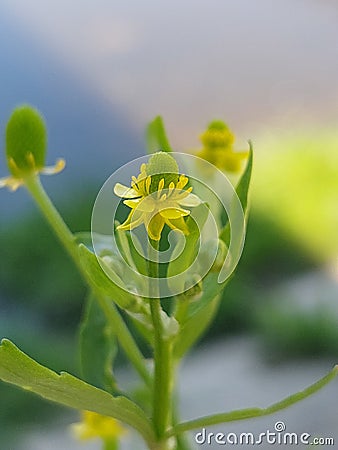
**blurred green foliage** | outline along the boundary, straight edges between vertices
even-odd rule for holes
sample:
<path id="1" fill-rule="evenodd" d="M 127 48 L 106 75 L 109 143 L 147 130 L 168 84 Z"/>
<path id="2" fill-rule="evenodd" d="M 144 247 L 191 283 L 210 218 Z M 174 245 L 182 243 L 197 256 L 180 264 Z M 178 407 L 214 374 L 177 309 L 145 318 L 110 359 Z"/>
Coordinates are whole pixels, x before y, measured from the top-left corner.
<path id="1" fill-rule="evenodd" d="M 319 262 L 328 262 L 338 257 L 338 211 L 337 207 L 338 191 L 338 134 L 336 130 L 332 131 L 305 130 L 304 132 L 277 134 L 272 131 L 269 135 L 258 138 L 255 166 L 253 174 L 252 195 L 252 210 L 273 221 L 293 239 L 297 241 L 298 245 Z"/>
<path id="2" fill-rule="evenodd" d="M 260 310 L 257 317 L 256 325 L 262 341 L 265 356 L 268 361 L 275 363 L 289 359 L 335 357 L 338 355 L 338 337 L 337 316 L 332 315 L 332 310 L 328 308 L 321 308 L 317 307 L 314 311 L 306 312 L 293 308 L 288 311 L 277 306 L 269 306 Z"/>

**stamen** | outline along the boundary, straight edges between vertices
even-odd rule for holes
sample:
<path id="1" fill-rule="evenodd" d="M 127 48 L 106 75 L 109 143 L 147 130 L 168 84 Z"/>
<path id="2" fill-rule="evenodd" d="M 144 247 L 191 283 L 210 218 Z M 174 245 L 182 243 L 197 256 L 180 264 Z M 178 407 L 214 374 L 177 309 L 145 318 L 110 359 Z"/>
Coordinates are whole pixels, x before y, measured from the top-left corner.
<path id="1" fill-rule="evenodd" d="M 146 192 L 148 196 L 150 192 L 151 179 L 151 176 L 148 176 L 146 180 Z"/>

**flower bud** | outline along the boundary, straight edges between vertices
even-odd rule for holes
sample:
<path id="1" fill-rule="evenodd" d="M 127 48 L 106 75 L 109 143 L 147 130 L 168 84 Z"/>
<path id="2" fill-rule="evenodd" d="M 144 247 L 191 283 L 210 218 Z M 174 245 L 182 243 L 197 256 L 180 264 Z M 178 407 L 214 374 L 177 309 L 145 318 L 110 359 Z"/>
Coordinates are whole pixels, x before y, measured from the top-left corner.
<path id="1" fill-rule="evenodd" d="M 156 192 L 158 190 L 158 186 L 161 179 L 164 179 L 164 189 L 168 189 L 171 182 L 177 183 L 179 176 L 179 169 L 177 163 L 173 157 L 167 152 L 157 152 L 151 156 L 146 166 L 146 174 L 151 176 L 151 180 L 150 193 Z"/>
<path id="2" fill-rule="evenodd" d="M 45 122 L 39 112 L 35 109 L 27 105 L 23 105 L 14 110 L 6 126 L 6 152 L 7 162 L 9 170 L 14 177 L 20 178 L 36 170 L 42 169 L 45 165 L 45 161 L 47 142 L 47 134 Z"/>
<path id="3" fill-rule="evenodd" d="M 211 268 L 209 269 L 213 272 L 218 272 L 222 269 L 223 265 L 228 253 L 228 248 L 224 241 L 220 239 L 213 239 L 208 241 L 204 249 L 202 249 L 202 254 L 205 261 L 210 264 Z"/>
<path id="4" fill-rule="evenodd" d="M 222 269 L 223 265 L 228 253 L 228 248 L 224 241 L 220 239 L 218 239 L 214 241 L 217 246 L 217 251 L 215 259 L 211 269 L 211 271 L 219 272 Z"/>
<path id="5" fill-rule="evenodd" d="M 185 282 L 185 288 L 184 295 L 192 300 L 197 300 L 201 295 L 203 291 L 203 285 L 201 277 L 199 274 L 193 274 L 188 278 L 190 279 Z"/>

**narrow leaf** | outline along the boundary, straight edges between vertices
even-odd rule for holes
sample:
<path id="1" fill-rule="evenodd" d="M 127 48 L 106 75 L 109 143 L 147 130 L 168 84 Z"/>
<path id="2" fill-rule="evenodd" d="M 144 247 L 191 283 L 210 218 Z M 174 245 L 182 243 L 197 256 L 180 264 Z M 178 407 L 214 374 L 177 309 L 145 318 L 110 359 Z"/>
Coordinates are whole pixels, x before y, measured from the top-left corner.
<path id="1" fill-rule="evenodd" d="M 85 381 L 97 387 L 113 393 L 117 391 L 116 382 L 113 376 L 113 362 L 116 356 L 117 350 L 117 340 L 112 328 L 111 324 L 109 324 L 105 315 L 95 299 L 93 293 L 87 296 L 83 319 L 80 328 L 80 340 L 79 338 L 80 353 L 81 373 Z"/>
<path id="2" fill-rule="evenodd" d="M 203 334 L 209 325 L 212 321 L 217 311 L 220 299 L 217 295 L 213 300 L 208 302 L 207 306 L 198 310 L 193 317 L 191 317 L 182 324 L 180 331 L 175 342 L 174 349 L 174 355 L 177 360 L 181 359 L 184 355 L 194 344 Z"/>
<path id="3" fill-rule="evenodd" d="M 198 428 L 215 425 L 223 423 L 236 421 L 269 415 L 286 408 L 308 397 L 318 391 L 335 378 L 338 374 L 338 366 L 335 366 L 328 374 L 313 384 L 301 391 L 287 397 L 281 401 L 274 404 L 266 408 L 251 408 L 231 411 L 231 412 L 222 413 L 203 417 L 182 423 L 173 427 L 168 433 L 168 436 L 179 434 L 186 431 Z"/>
<path id="4" fill-rule="evenodd" d="M 159 151 L 170 152 L 172 151 L 171 147 L 168 140 L 164 126 L 162 116 L 157 116 L 153 121 L 148 124 L 146 131 L 146 139 L 147 149 L 148 153 L 154 153 Z"/>
<path id="5" fill-rule="evenodd" d="M 209 209 L 206 203 L 203 203 L 194 209 L 194 219 L 189 215 L 186 221 L 186 224 L 189 230 L 189 234 L 181 238 L 184 239 L 184 247 L 180 254 L 180 242 L 178 242 L 171 256 L 171 260 L 168 266 L 167 274 L 169 288 L 172 282 L 170 278 L 183 272 L 188 269 L 195 258 L 198 249 L 198 245 L 200 237 L 200 229 L 202 229 L 204 224 L 207 219 L 209 213 Z M 184 280 L 183 275 L 177 282 L 181 283 L 180 290 L 184 291 Z M 178 286 L 173 286 L 174 291 Z M 180 256 L 175 256 L 177 252 Z M 196 222 L 198 219 L 198 225 Z"/>
<path id="6" fill-rule="evenodd" d="M 103 295 L 113 299 L 120 308 L 137 313 L 142 307 L 142 306 L 133 295 L 120 287 L 109 278 L 103 270 L 98 262 L 96 255 L 89 250 L 82 244 L 79 247 L 79 251 L 83 267 L 95 289 Z M 112 271 L 112 275 L 118 277 L 118 275 Z"/>
<path id="7" fill-rule="evenodd" d="M 242 175 L 236 188 L 236 192 L 238 196 L 242 206 L 245 217 L 247 215 L 248 205 L 248 194 L 250 183 L 252 171 L 253 159 L 253 152 L 252 143 L 249 141 L 250 148 L 248 160 L 244 171 Z M 229 221 L 227 221 L 222 230 L 219 237 L 228 245 L 230 241 L 230 236 L 231 230 Z"/>

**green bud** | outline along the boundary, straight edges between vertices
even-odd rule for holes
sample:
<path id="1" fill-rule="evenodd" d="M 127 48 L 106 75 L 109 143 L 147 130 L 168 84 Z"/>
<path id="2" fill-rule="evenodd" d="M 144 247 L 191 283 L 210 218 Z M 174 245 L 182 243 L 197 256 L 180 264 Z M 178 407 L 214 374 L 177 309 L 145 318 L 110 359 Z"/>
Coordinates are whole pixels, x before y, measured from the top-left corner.
<path id="1" fill-rule="evenodd" d="M 220 239 L 216 239 L 218 240 L 213 240 L 210 244 L 210 252 L 215 251 L 217 251 L 216 252 L 216 256 L 212 266 L 211 271 L 218 272 L 222 269 L 225 260 L 228 253 L 228 248 L 224 241 Z M 216 250 L 216 246 L 217 246 L 217 250 Z"/>
<path id="2" fill-rule="evenodd" d="M 177 183 L 179 176 L 179 168 L 175 159 L 167 152 L 157 152 L 151 156 L 146 166 L 146 170 L 147 174 L 151 176 L 151 180 L 150 193 L 156 192 L 158 189 L 158 185 L 161 179 L 164 178 L 164 189 L 168 189 L 171 182 Z"/>
<path id="3" fill-rule="evenodd" d="M 228 126 L 224 122 L 219 120 L 217 120 L 210 122 L 207 129 L 200 137 L 201 141 L 206 148 L 212 149 L 220 147 L 225 148 L 230 148 L 234 141 L 234 136 Z"/>
<path id="4" fill-rule="evenodd" d="M 44 167 L 45 161 L 47 142 L 47 132 L 44 120 L 37 110 L 27 105 L 23 105 L 14 110 L 6 126 L 6 152 L 7 162 L 9 170 L 14 177 L 20 177 L 33 171 Z"/>
<path id="5" fill-rule="evenodd" d="M 229 127 L 223 121 L 219 120 L 214 120 L 208 124 L 208 130 L 214 130 L 225 131 L 229 131 Z"/>
<path id="6" fill-rule="evenodd" d="M 218 272 L 222 269 L 223 265 L 228 253 L 228 248 L 226 244 L 225 244 L 223 240 L 216 238 L 218 239 L 213 239 L 209 240 L 201 250 L 201 258 L 203 258 L 206 263 L 211 265 L 210 270 L 213 272 Z"/>
<path id="7" fill-rule="evenodd" d="M 192 300 L 197 300 L 200 296 L 202 293 L 203 289 L 202 280 L 199 274 L 193 274 L 188 278 L 190 279 L 185 282 L 185 290 L 184 295 Z"/>

